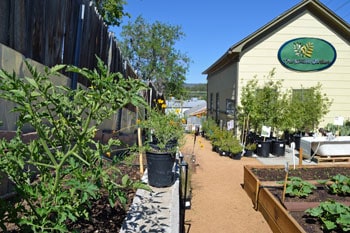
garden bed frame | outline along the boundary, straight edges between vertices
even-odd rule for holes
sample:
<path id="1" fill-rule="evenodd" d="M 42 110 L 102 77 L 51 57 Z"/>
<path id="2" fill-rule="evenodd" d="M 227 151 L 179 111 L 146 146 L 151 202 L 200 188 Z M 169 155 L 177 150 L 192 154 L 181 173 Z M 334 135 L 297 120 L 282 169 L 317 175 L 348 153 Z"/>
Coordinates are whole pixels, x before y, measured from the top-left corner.
<path id="1" fill-rule="evenodd" d="M 268 186 L 271 185 L 271 181 L 260 181 L 257 176 L 253 173 L 252 169 L 280 168 L 284 169 L 284 165 L 273 165 L 269 166 L 263 165 L 255 165 L 257 166 L 245 165 L 244 168 L 244 180 L 243 187 L 250 199 L 252 200 L 255 210 L 260 211 L 269 225 L 273 232 L 288 233 L 306 233 L 304 229 L 300 225 L 290 214 L 288 210 L 283 206 L 281 202 L 274 197 L 268 189 Z M 349 167 L 350 169 L 350 164 L 335 165 L 308 165 L 307 168 L 313 169 L 311 168 L 334 167 Z M 305 168 L 305 166 L 297 166 L 296 169 Z"/>

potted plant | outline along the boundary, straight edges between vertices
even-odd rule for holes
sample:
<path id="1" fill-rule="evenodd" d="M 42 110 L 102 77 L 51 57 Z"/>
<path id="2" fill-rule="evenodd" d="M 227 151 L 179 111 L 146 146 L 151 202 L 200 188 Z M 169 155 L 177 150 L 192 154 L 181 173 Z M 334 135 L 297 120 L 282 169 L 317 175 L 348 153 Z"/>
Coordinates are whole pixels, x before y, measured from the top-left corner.
<path id="1" fill-rule="evenodd" d="M 213 132 L 214 129 L 218 127 L 214 120 L 212 118 L 208 118 L 202 121 L 202 136 L 206 138 L 207 139 L 208 139 L 212 136 Z"/>
<path id="2" fill-rule="evenodd" d="M 246 85 L 242 87 L 241 101 L 241 105 L 239 108 L 241 116 L 239 120 L 243 121 L 248 118 L 250 120 L 246 123 L 244 122 L 240 123 L 245 126 L 248 133 L 252 128 L 254 132 L 261 132 L 262 137 L 257 141 L 257 155 L 263 157 L 268 157 L 270 153 L 271 142 L 270 138 L 272 135 L 265 136 L 264 131 L 264 126 L 268 126 L 271 127 L 271 133 L 278 130 L 283 122 L 286 105 L 287 95 L 282 92 L 282 80 L 275 79 L 275 69 L 272 69 L 267 76 L 265 81 L 261 86 L 256 76 L 253 80 L 248 81 Z"/>
<path id="3" fill-rule="evenodd" d="M 240 159 L 243 150 L 243 146 L 242 146 L 237 138 L 233 135 L 232 131 L 216 129 L 214 134 L 215 136 L 212 140 L 213 149 L 214 148 L 216 148 L 216 150 L 219 154 L 225 156 L 223 155 L 228 156 L 235 159 Z"/>
<path id="4" fill-rule="evenodd" d="M 256 149 L 256 144 L 254 143 L 247 143 L 245 147 L 245 156 L 250 157 L 254 154 L 253 153 Z"/>
<path id="5" fill-rule="evenodd" d="M 184 132 L 181 119 L 176 112 L 170 112 L 165 114 L 163 110 L 166 107 L 162 100 L 157 100 L 157 103 L 161 105 L 161 108 L 149 109 L 146 120 L 140 122 L 140 126 L 145 130 L 147 136 L 144 145 L 147 161 L 148 181 L 149 185 L 156 187 L 167 187 L 172 185 L 175 180 L 175 175 L 173 169 L 178 148 L 182 144 Z"/>
<path id="6" fill-rule="evenodd" d="M 299 150 L 300 146 L 300 141 L 301 137 L 308 134 L 313 130 L 317 128 L 322 118 L 327 114 L 332 103 L 332 100 L 328 98 L 326 94 L 322 92 L 322 86 L 319 82 L 317 85 L 307 88 L 302 87 L 298 90 L 294 90 L 290 91 L 289 96 L 289 102 L 287 105 L 287 115 L 286 119 L 289 119 L 290 128 L 294 128 L 296 132 L 294 135 L 295 149 Z"/>
<path id="7" fill-rule="evenodd" d="M 231 158 L 236 160 L 240 160 L 242 155 L 243 149 L 243 147 L 240 142 L 238 138 L 231 135 L 230 139 L 229 137 L 229 141 L 228 148 L 229 154 Z"/>

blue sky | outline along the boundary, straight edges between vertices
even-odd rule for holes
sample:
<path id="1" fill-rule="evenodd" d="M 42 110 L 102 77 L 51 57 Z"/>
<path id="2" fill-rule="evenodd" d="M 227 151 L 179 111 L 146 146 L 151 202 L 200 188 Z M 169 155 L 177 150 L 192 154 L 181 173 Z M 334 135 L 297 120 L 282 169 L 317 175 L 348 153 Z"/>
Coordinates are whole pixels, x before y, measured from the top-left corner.
<path id="1" fill-rule="evenodd" d="M 205 1 L 197 0 L 127 0 L 127 4 L 124 9 L 131 15 L 131 19 L 125 18 L 122 25 L 135 20 L 137 16 L 141 15 L 149 23 L 156 21 L 172 25 L 179 25 L 186 36 L 176 43 L 176 48 L 190 57 L 192 61 L 188 72 L 186 76 L 186 83 L 206 83 L 206 75 L 201 74 L 205 70 L 227 51 L 229 47 L 238 42 L 300 2 L 302 0 L 266 0 L 262 1 L 256 0 L 244 0 L 240 1 L 228 0 Z M 350 0 L 322 0 L 320 1 L 349 23 L 350 21 Z M 121 28 L 112 29 L 118 39 Z"/>

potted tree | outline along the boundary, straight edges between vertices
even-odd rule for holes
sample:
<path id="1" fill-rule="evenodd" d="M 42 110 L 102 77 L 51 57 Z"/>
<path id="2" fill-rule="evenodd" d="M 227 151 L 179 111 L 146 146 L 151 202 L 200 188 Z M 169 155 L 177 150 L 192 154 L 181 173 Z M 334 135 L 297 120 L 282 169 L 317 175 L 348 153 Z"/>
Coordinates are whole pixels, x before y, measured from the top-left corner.
<path id="1" fill-rule="evenodd" d="M 303 86 L 298 90 L 290 91 L 289 96 L 289 101 L 287 105 L 288 107 L 286 119 L 289 119 L 291 128 L 294 128 L 297 133 L 294 135 L 295 149 L 299 150 L 300 146 L 300 138 L 305 135 L 310 133 L 313 129 L 317 128 L 323 116 L 327 114 L 332 103 L 332 102 L 327 96 L 321 92 L 322 87 L 320 83 L 316 84 L 318 85 L 308 88 L 304 88 Z"/>
<path id="2" fill-rule="evenodd" d="M 176 153 L 183 139 L 183 134 L 184 132 L 181 119 L 176 112 L 170 112 L 166 114 L 164 112 L 165 105 L 161 100 L 157 100 L 158 104 L 162 106 L 159 108 L 149 109 L 146 120 L 140 121 L 140 125 L 146 132 L 147 138 L 144 144 L 146 154 L 148 177 L 148 184 L 154 187 L 167 187 L 172 185 L 175 180 L 175 175 L 173 169 L 176 157 Z"/>
<path id="3" fill-rule="evenodd" d="M 247 133 L 251 127 L 254 132 L 262 132 L 263 125 L 272 127 L 272 132 L 277 131 L 282 123 L 283 122 L 286 105 L 287 94 L 282 93 L 282 80 L 274 80 L 275 69 L 271 69 L 264 84 L 260 86 L 257 79 L 255 78 L 247 82 L 246 86 L 242 87 L 240 114 L 249 118 L 249 122 L 247 128 Z M 272 141 L 270 136 L 262 138 L 258 141 L 258 146 L 259 150 L 257 152 L 259 156 L 267 157 L 269 155 Z M 240 117 L 241 120 L 246 117 Z"/>

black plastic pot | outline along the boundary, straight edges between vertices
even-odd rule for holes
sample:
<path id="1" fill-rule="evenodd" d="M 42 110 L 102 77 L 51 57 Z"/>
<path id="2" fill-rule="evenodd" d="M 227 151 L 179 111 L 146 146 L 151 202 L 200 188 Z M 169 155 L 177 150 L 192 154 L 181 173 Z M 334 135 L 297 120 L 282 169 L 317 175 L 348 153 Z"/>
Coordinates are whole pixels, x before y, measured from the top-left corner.
<path id="1" fill-rule="evenodd" d="M 257 155 L 261 157 L 269 157 L 271 144 L 271 141 L 261 141 L 257 143 Z"/>
<path id="2" fill-rule="evenodd" d="M 242 152 L 238 152 L 240 153 L 230 153 L 230 155 L 229 155 L 232 159 L 236 160 L 240 160 L 242 156 Z"/>
<path id="3" fill-rule="evenodd" d="M 295 145 L 295 150 L 299 150 L 300 148 L 301 135 L 296 135 L 298 134 L 294 135 L 293 136 L 293 137 Z"/>
<path id="4" fill-rule="evenodd" d="M 148 182 L 150 186 L 157 187 L 168 187 L 174 184 L 175 178 L 174 166 L 175 162 L 175 154 L 166 152 L 146 152 L 147 165 L 148 177 Z"/>
<path id="5" fill-rule="evenodd" d="M 253 153 L 253 150 L 245 150 L 244 156 L 247 157 L 252 157 Z"/>
<path id="6" fill-rule="evenodd" d="M 272 149 L 271 154 L 275 155 L 276 156 L 284 156 L 285 154 L 285 149 L 286 141 L 284 140 L 275 140 L 273 141 L 272 142 Z"/>

